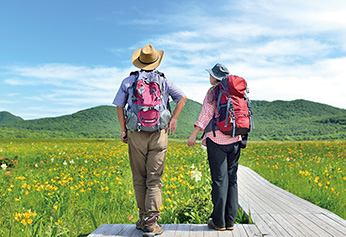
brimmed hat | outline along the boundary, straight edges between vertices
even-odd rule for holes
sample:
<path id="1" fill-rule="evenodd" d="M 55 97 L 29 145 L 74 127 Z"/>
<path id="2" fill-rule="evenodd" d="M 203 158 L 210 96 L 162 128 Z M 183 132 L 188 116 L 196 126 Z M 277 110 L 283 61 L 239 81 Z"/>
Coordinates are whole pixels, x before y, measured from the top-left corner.
<path id="1" fill-rule="evenodd" d="M 153 70 L 157 68 L 160 65 L 164 52 L 163 50 L 156 50 L 151 44 L 145 46 L 141 49 L 137 49 L 133 54 L 132 57 L 132 61 L 133 65 L 141 69 L 146 70 Z"/>
<path id="2" fill-rule="evenodd" d="M 218 63 L 211 69 L 207 69 L 205 70 L 209 72 L 208 73 L 218 80 L 222 80 L 225 77 L 229 75 L 229 72 L 227 68 L 223 65 L 219 63 Z"/>

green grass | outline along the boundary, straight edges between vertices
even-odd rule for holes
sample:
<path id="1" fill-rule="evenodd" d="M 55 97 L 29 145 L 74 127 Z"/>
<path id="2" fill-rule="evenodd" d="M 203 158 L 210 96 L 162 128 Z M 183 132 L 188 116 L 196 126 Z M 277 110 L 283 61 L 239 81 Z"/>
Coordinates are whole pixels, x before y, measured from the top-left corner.
<path id="1" fill-rule="evenodd" d="M 0 179 L 0 236 L 84 236 L 96 229 L 100 224 L 121 223 L 135 224 L 138 217 L 127 152 L 127 146 L 118 140 L 36 139 L 0 139 Z M 241 163 L 250 167 L 275 184 L 310 201 L 330 210 L 345 218 L 345 188 L 346 184 L 345 161 L 345 150 L 346 142 L 263 142 L 255 143 L 251 142 L 246 149 L 242 150 Z M 160 223 L 206 223 L 212 209 L 210 193 L 211 183 L 206 152 L 201 146 L 187 147 L 185 142 L 170 141 L 166 159 L 163 180 L 163 201 Z M 246 215 L 239 210 L 238 223 L 248 222 Z"/>
<path id="2" fill-rule="evenodd" d="M 16 236 L 20 234 L 24 236 L 76 236 L 89 234 L 101 224 L 118 223 L 136 223 L 138 216 L 127 152 L 127 146 L 118 140 L 75 140 L 53 139 L 19 139 L 9 140 L 1 139 L 0 144 L 0 165 L 5 164 L 7 169 L 0 168 L 0 214 L 0 236 Z M 191 148 L 184 143 L 171 141 L 169 150 L 166 158 L 163 179 L 163 201 L 160 223 L 206 223 L 212 210 L 212 206 L 210 198 L 211 187 L 206 152 L 198 146 Z M 239 211 L 239 222 L 246 222 L 246 216 Z M 200 180 L 193 175 L 201 172 Z"/>

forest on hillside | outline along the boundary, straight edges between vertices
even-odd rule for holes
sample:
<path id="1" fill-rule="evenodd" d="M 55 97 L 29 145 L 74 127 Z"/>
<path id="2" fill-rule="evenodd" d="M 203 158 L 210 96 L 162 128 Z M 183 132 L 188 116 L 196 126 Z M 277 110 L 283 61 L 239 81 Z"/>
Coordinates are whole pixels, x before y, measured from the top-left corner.
<path id="1" fill-rule="evenodd" d="M 254 114 L 255 126 L 248 139 L 256 141 L 283 140 L 346 140 L 346 110 L 333 107 L 328 105 L 302 100 L 296 100 L 294 101 L 252 101 L 252 106 Z M 0 118 L 7 118 L 0 121 L 0 138 L 118 138 L 120 134 L 120 128 L 117 121 L 116 108 L 113 106 L 99 106 L 92 108 L 80 111 L 70 115 L 51 118 L 46 118 L 31 120 L 24 120 L 7 112 L 0 112 Z M 202 108 L 201 104 L 192 100 L 188 100 L 183 111 L 179 116 L 177 130 L 170 138 L 181 139 L 187 139 L 192 131 L 194 123 L 198 120 L 199 114 Z M 175 103 L 171 102 L 172 111 L 175 107 Z"/>

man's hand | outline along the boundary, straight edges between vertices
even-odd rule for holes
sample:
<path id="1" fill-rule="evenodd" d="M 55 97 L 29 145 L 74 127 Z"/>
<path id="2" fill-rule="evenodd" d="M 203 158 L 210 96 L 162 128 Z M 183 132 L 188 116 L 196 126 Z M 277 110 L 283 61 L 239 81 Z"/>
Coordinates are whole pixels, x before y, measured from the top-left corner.
<path id="1" fill-rule="evenodd" d="M 127 130 L 125 133 L 121 133 L 120 138 L 122 142 L 127 143 L 128 143 L 127 134 Z"/>
<path id="2" fill-rule="evenodd" d="M 177 119 L 175 118 L 171 118 L 171 119 L 166 130 L 167 131 L 168 129 L 168 135 L 169 135 L 173 134 L 176 130 L 177 123 Z"/>
<path id="3" fill-rule="evenodd" d="M 176 130 L 177 123 L 177 119 L 179 115 L 184 107 L 185 103 L 187 99 L 187 97 L 185 96 L 178 101 L 176 106 L 174 110 L 170 121 L 166 130 L 166 133 L 168 129 L 168 135 L 169 135 L 173 134 Z"/>

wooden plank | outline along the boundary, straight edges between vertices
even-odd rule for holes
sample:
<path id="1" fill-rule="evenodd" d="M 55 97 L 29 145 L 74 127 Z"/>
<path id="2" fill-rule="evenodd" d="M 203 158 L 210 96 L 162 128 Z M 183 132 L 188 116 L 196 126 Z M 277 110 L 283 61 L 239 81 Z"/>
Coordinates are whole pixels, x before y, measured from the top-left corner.
<path id="1" fill-rule="evenodd" d="M 135 224 L 134 226 L 134 230 L 130 236 L 133 237 L 140 237 L 138 236 L 142 237 L 143 231 L 141 230 L 136 229 Z"/>
<path id="2" fill-rule="evenodd" d="M 232 234 L 237 237 L 246 237 L 248 236 L 243 226 L 244 225 L 239 224 L 235 224 L 234 226 L 234 230 L 231 232 L 233 232 Z"/>
<path id="3" fill-rule="evenodd" d="M 262 215 L 265 215 L 263 214 L 253 214 L 253 219 L 255 223 L 255 224 L 259 230 L 262 234 L 263 235 L 268 236 L 266 235 L 276 236 L 280 236 L 280 232 L 275 230 L 276 229 L 272 229 L 272 227 L 270 224 L 270 222 L 265 220 Z"/>
<path id="4" fill-rule="evenodd" d="M 193 237 L 199 237 L 203 236 L 203 229 L 207 226 L 204 224 L 191 224 L 190 231 L 190 235 L 188 236 Z"/>
<path id="5" fill-rule="evenodd" d="M 272 214 L 272 216 L 282 227 L 282 228 L 286 230 L 290 236 L 303 236 L 303 233 L 299 230 L 301 230 L 301 228 L 297 228 L 296 224 L 290 220 L 293 218 L 287 218 L 293 214 Z"/>
<path id="6" fill-rule="evenodd" d="M 344 219 L 343 219 L 337 215 L 327 210 L 323 210 L 322 213 L 323 214 L 326 216 L 327 216 L 334 221 L 346 227 L 346 220 Z"/>
<path id="7" fill-rule="evenodd" d="M 179 224 L 174 236 L 177 237 L 188 237 L 189 235 L 190 230 L 191 226 L 190 224 Z"/>
<path id="8" fill-rule="evenodd" d="M 202 233 L 203 231 L 203 235 L 200 236 L 207 237 L 218 237 L 218 231 L 217 231 L 213 229 L 208 228 L 208 226 L 206 225 L 202 225 L 201 228 Z"/>
<path id="9" fill-rule="evenodd" d="M 335 235 L 336 236 L 346 236 L 346 224 L 343 225 L 340 223 L 339 222 L 335 221 L 328 216 L 324 214 L 314 214 L 315 218 L 315 222 L 321 226 L 321 227 L 326 229 L 330 234 L 335 233 Z M 337 233 L 339 233 L 339 235 L 336 234 Z M 346 223 L 346 221 L 344 222 Z M 319 220 L 316 220 L 317 219 Z M 336 231 L 338 232 L 335 232 Z M 340 234 L 341 233 L 343 234 Z"/>
<path id="10" fill-rule="evenodd" d="M 226 230 L 224 231 L 218 231 L 218 237 L 234 237 L 233 232 L 234 231 Z"/>
<path id="11" fill-rule="evenodd" d="M 242 225 L 246 232 L 247 236 L 262 236 L 262 234 L 259 230 L 255 224 L 249 224 L 245 225 Z"/>
<path id="12" fill-rule="evenodd" d="M 253 203 L 257 203 L 264 208 L 258 213 L 294 213 L 302 209 L 297 207 L 285 199 L 276 195 L 277 193 L 272 189 L 273 185 L 269 183 L 265 182 L 260 182 L 256 181 L 256 178 L 252 177 L 250 178 L 246 178 L 243 183 L 247 184 L 246 188 L 249 190 L 242 190 L 247 192 Z M 240 187 L 243 184 L 239 184 Z"/>
<path id="13" fill-rule="evenodd" d="M 260 204 L 255 201 L 253 196 L 251 193 L 250 196 L 248 191 L 249 190 L 244 190 L 242 186 L 243 185 L 238 185 L 239 198 L 238 202 L 238 204 L 239 202 L 243 209 L 247 214 L 251 209 L 251 213 L 265 213 L 267 212 Z M 246 193 L 247 191 L 248 193 Z"/>
<path id="14" fill-rule="evenodd" d="M 121 231 L 129 225 L 123 224 L 103 224 L 96 230 L 91 234 L 88 236 L 93 237 L 102 237 L 107 235 L 108 236 L 115 236 L 121 232 Z"/>
<path id="15" fill-rule="evenodd" d="M 162 227 L 164 232 L 163 233 L 161 236 L 163 237 L 168 236 L 166 237 L 171 236 L 175 236 L 176 229 L 178 228 L 178 225 L 174 224 L 163 224 Z"/>
<path id="16" fill-rule="evenodd" d="M 300 232 L 303 233 L 304 236 L 332 236 L 327 232 L 325 231 L 313 222 L 313 220 L 310 220 L 308 219 L 304 216 L 300 214 L 294 214 L 296 215 L 286 216 L 286 217 L 292 224 L 292 228 L 295 227 L 293 228 L 299 229 Z"/>
<path id="17" fill-rule="evenodd" d="M 244 179 L 249 180 L 254 183 L 255 186 L 263 186 L 267 187 L 263 190 L 270 190 L 270 193 L 276 196 L 278 200 L 284 200 L 288 202 L 289 203 L 294 203 L 295 205 L 294 209 L 291 209 L 297 211 L 300 213 L 304 210 L 308 212 L 317 212 L 317 213 L 325 209 L 323 209 L 307 201 L 276 186 L 272 184 L 254 171 L 247 167 L 245 167 L 241 166 L 240 169 Z M 296 208 L 297 204 L 300 207 Z"/>
<path id="18" fill-rule="evenodd" d="M 111 229 L 105 234 L 107 237 L 124 236 L 131 236 L 134 231 L 136 231 L 136 228 L 134 224 L 127 224 L 129 225 L 125 225 L 123 229 L 120 232 L 116 233 L 111 230 L 113 229 Z"/>
<path id="19" fill-rule="evenodd" d="M 262 218 L 267 224 L 274 233 L 279 236 L 290 236 L 290 234 L 282 227 L 280 223 L 273 218 L 270 214 L 260 214 L 260 215 Z"/>
<path id="20" fill-rule="evenodd" d="M 331 235 L 332 236 L 346 236 L 346 228 L 339 224 L 334 222 L 331 222 L 327 223 L 328 219 L 327 221 L 325 217 L 323 214 L 309 214 L 304 216 L 310 220 L 321 229 L 323 230 L 323 234 L 325 232 Z"/>

